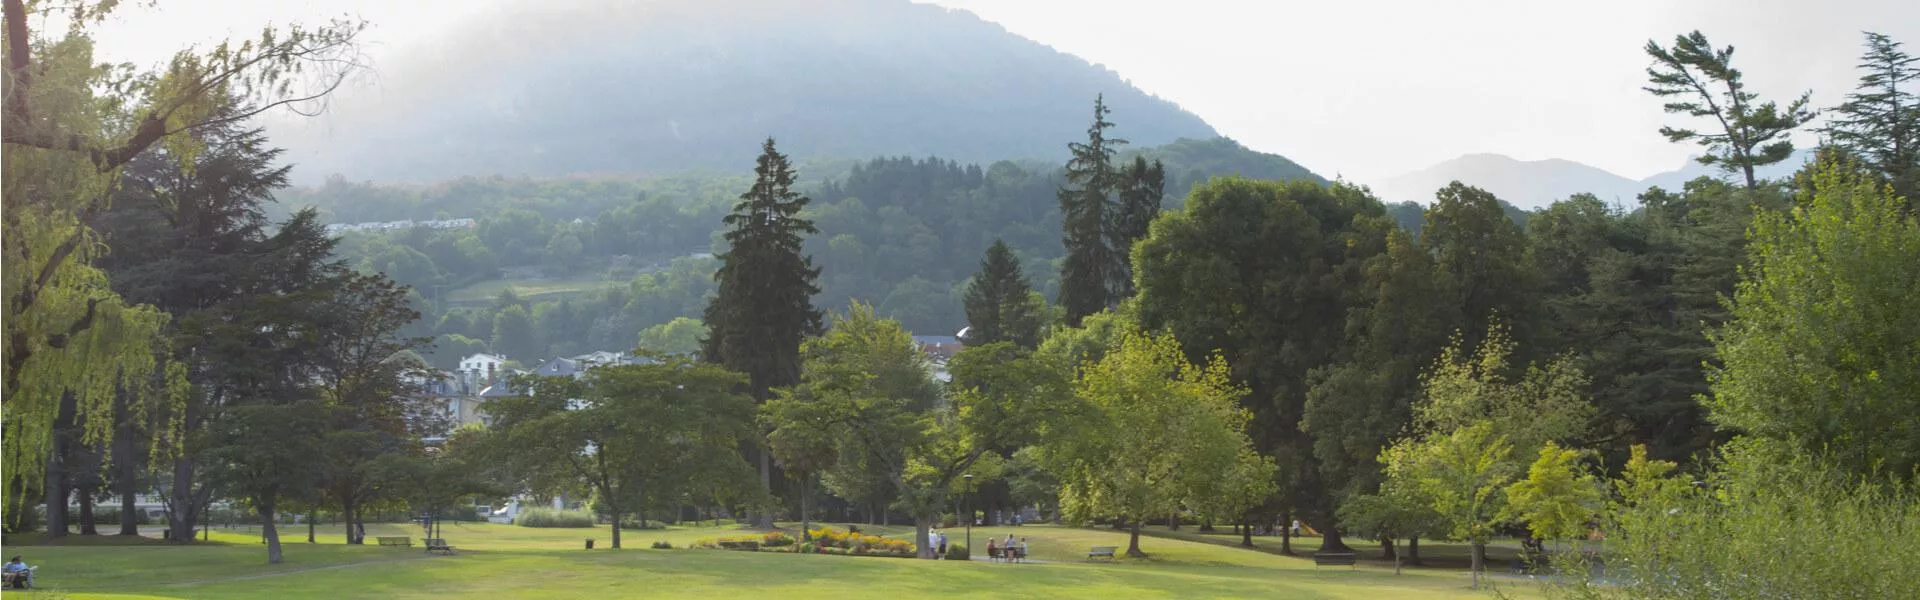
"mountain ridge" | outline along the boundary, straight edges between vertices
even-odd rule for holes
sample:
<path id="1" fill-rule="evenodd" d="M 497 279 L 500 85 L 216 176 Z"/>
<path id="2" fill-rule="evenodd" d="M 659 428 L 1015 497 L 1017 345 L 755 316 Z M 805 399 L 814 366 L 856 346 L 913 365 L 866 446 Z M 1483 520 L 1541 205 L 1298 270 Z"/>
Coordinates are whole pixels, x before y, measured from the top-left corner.
<path id="1" fill-rule="evenodd" d="M 1418 170 L 1387 178 L 1370 188 L 1385 202 L 1415 201 L 1423 204 L 1431 202 L 1435 191 L 1454 180 L 1484 189 L 1523 209 L 1538 209 L 1577 193 L 1590 193 L 1607 202 L 1625 206 L 1635 205 L 1640 194 L 1653 186 L 1677 192 L 1687 182 L 1702 176 L 1726 178 L 1730 176 L 1693 158 L 1679 168 L 1638 179 L 1629 178 L 1586 164 L 1559 158 L 1523 160 L 1496 153 L 1474 153 L 1464 155 Z M 1813 149 L 1802 149 L 1780 163 L 1756 169 L 1756 175 L 1767 180 L 1789 177 L 1813 156 Z"/>

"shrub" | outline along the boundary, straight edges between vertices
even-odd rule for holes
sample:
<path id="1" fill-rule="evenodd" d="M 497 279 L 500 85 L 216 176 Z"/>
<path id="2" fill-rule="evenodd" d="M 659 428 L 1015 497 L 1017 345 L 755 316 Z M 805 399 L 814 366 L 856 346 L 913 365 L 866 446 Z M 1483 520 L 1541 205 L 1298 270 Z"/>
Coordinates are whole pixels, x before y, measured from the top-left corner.
<path id="1" fill-rule="evenodd" d="M 654 549 L 672 549 L 673 547 L 671 543 L 664 540 L 653 542 L 651 546 Z"/>
<path id="2" fill-rule="evenodd" d="M 970 554 L 968 549 L 964 544 L 950 543 L 948 547 L 948 551 L 946 558 L 952 560 L 970 560 Z"/>
<path id="3" fill-rule="evenodd" d="M 94 521 L 97 527 L 101 528 L 118 527 L 121 521 L 120 508 L 96 508 Z M 152 519 L 145 510 L 136 510 L 134 514 L 136 523 L 140 525 L 147 525 L 152 524 Z M 77 513 L 73 518 L 77 524 Z"/>
<path id="4" fill-rule="evenodd" d="M 792 545 L 796 543 L 796 539 L 792 536 L 783 532 L 770 532 L 763 535 L 761 541 L 762 546 L 778 548 Z"/>
<path id="5" fill-rule="evenodd" d="M 557 510 L 545 508 L 530 508 L 519 513 L 514 520 L 515 524 L 523 527 L 542 528 L 588 528 L 595 526 L 595 521 L 591 513 L 583 510 Z"/>

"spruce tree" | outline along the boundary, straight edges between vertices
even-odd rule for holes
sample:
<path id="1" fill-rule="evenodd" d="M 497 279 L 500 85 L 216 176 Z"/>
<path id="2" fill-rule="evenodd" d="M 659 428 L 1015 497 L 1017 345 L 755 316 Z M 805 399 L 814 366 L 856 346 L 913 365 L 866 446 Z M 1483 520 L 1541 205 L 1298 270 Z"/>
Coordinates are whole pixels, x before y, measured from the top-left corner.
<path id="1" fill-rule="evenodd" d="M 1063 260 L 1058 302 L 1064 307 L 1067 325 L 1077 326 L 1086 315 L 1101 311 L 1113 304 L 1111 280 L 1116 259 L 1124 263 L 1125 257 L 1117 253 L 1109 237 L 1111 214 L 1117 211 L 1111 195 L 1117 181 L 1111 162 L 1116 147 L 1126 144 L 1126 140 L 1105 138 L 1105 130 L 1114 125 L 1105 118 L 1110 111 L 1104 104 L 1103 96 L 1097 96 L 1094 106 L 1094 119 L 1088 130 L 1088 142 L 1068 144 L 1073 157 L 1067 164 L 1067 184 L 1058 191 L 1063 217 L 1063 238 L 1066 254 Z"/>
<path id="2" fill-rule="evenodd" d="M 1867 50 L 1858 66 L 1862 73 L 1859 87 L 1839 106 L 1832 110 L 1837 114 L 1825 130 L 1834 144 L 1845 148 L 1894 184 L 1896 194 L 1907 197 L 1910 204 L 1920 191 L 1920 96 L 1911 88 L 1920 78 L 1920 58 L 1906 54 L 1899 43 L 1882 34 L 1865 33 Z"/>
<path id="3" fill-rule="evenodd" d="M 748 375 L 748 393 L 758 402 L 767 401 L 773 388 L 791 386 L 800 380 L 800 341 L 821 330 L 821 314 L 811 303 L 820 271 L 802 251 L 803 236 L 818 232 L 810 220 L 797 216 L 810 200 L 791 190 L 796 175 L 786 156 L 776 151 L 774 139 L 768 138 L 756 163 L 756 181 L 723 220 L 728 249 L 718 256 L 721 266 L 714 275 L 718 291 L 703 314 L 710 333 L 702 342 L 702 358 Z M 771 492 L 772 466 L 768 456 L 762 451 L 758 459 L 762 489 Z M 761 527 L 770 526 L 768 514 L 755 515 Z"/>
<path id="4" fill-rule="evenodd" d="M 1119 206 L 1108 235 L 1115 254 L 1110 283 L 1117 299 L 1131 296 L 1134 290 L 1130 265 L 1130 253 L 1133 243 L 1146 237 L 1149 225 L 1158 212 L 1164 196 L 1165 172 L 1162 162 L 1156 159 L 1150 163 L 1142 156 L 1136 156 L 1133 164 L 1122 169 L 1120 176 Z"/>
<path id="5" fill-rule="evenodd" d="M 1030 284 L 1022 273 L 1016 257 L 1003 241 L 997 240 L 985 253 L 980 269 L 969 285 L 964 298 L 968 328 L 962 340 L 966 345 L 975 346 L 1001 342 L 1010 342 L 1027 349 L 1034 349 L 1039 341 L 1040 311 L 1032 299 Z"/>

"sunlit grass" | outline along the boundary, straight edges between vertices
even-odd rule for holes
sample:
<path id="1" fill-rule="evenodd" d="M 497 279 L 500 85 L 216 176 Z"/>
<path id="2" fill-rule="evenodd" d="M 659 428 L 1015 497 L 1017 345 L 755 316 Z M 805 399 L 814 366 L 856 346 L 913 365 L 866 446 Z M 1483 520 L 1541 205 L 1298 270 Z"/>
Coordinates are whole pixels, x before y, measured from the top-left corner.
<path id="1" fill-rule="evenodd" d="M 413 536 L 414 548 L 345 545 L 339 526 L 321 527 L 316 543 L 307 543 L 302 525 L 285 529 L 285 564 L 267 565 L 257 531 L 215 529 L 210 543 L 189 546 L 72 544 L 24 547 L 14 539 L 8 548 L 42 567 L 39 580 L 44 588 L 78 598 L 269 598 L 275 600 L 354 597 L 403 598 L 545 598 L 694 597 L 903 598 L 980 594 L 998 597 L 1096 598 L 1278 597 L 1299 598 L 1478 598 L 1489 594 L 1468 590 L 1464 571 L 1413 571 L 1396 576 L 1389 567 L 1315 568 L 1309 558 L 1279 556 L 1210 543 L 1154 537 L 1142 540 L 1150 559 L 1087 560 L 1088 546 L 1125 545 L 1125 534 L 1109 530 L 1040 526 L 974 528 L 975 547 L 983 547 L 987 536 L 1028 538 L 1034 558 L 1048 563 L 1021 565 L 685 549 L 696 538 L 744 533 L 737 525 L 678 527 L 624 532 L 624 550 L 610 550 L 608 528 L 536 529 L 494 524 L 447 524 L 442 535 L 461 550 L 458 556 L 430 556 L 419 546 L 420 528 L 405 524 L 368 525 L 368 536 Z M 910 526 L 862 527 L 864 531 L 905 538 L 911 535 Z M 1507 592 L 1533 597 L 1533 590 L 1515 582 Z M 673 551 L 646 548 L 658 539 L 673 543 Z M 964 542 L 965 529 L 948 530 L 950 542 Z M 595 551 L 582 549 L 589 536 L 598 542 Z"/>

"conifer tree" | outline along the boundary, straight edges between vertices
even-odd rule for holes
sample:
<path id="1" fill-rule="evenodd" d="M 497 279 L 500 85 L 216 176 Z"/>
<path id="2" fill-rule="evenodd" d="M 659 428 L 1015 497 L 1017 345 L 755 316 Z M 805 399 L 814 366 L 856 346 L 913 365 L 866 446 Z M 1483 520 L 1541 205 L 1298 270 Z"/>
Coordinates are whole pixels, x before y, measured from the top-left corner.
<path id="1" fill-rule="evenodd" d="M 1667 113 L 1683 113 L 1693 117 L 1711 117 L 1719 126 L 1719 131 L 1703 132 L 1687 128 L 1662 127 L 1659 132 L 1673 142 L 1692 141 L 1708 149 L 1698 160 L 1703 164 L 1717 165 L 1726 172 L 1743 174 L 1746 187 L 1751 190 L 1758 186 L 1754 168 L 1781 162 L 1792 154 L 1793 146 L 1787 135 L 1816 116 L 1808 107 L 1810 91 L 1782 108 L 1772 101 L 1758 102 L 1758 95 L 1746 90 L 1741 72 L 1731 66 L 1732 46 L 1716 49 L 1699 30 L 1677 37 L 1671 50 L 1649 40 L 1644 51 L 1656 61 L 1647 71 L 1650 85 L 1644 89 L 1659 98 L 1678 98 L 1663 105 Z"/>
<path id="2" fill-rule="evenodd" d="M 1145 237 L 1152 220 L 1158 214 L 1165 190 L 1165 168 L 1158 158 L 1150 163 L 1142 156 L 1136 156 L 1132 164 L 1122 169 L 1119 178 L 1119 206 L 1109 233 L 1109 238 L 1115 253 L 1111 285 L 1117 298 L 1126 298 L 1133 294 L 1134 289 L 1130 264 L 1130 253 L 1133 243 Z"/>
<path id="3" fill-rule="evenodd" d="M 1022 273 L 1016 257 L 1003 241 L 997 239 L 984 255 L 979 272 L 969 285 L 963 301 L 969 326 L 962 340 L 967 346 L 977 346 L 1000 342 L 1011 342 L 1028 349 L 1036 348 L 1039 340 L 1040 308 L 1034 305 L 1030 284 Z"/>
<path id="4" fill-rule="evenodd" d="M 1862 72 L 1859 88 L 1834 110 L 1836 116 L 1825 130 L 1835 145 L 1845 148 L 1894 184 L 1897 195 L 1906 196 L 1911 203 L 1916 194 L 1920 194 L 1920 96 L 1911 88 L 1920 78 L 1920 58 L 1906 54 L 1899 43 L 1882 34 L 1868 32 L 1866 48 L 1858 67 Z"/>
<path id="5" fill-rule="evenodd" d="M 748 392 L 757 403 L 767 401 L 773 388 L 793 385 L 800 379 L 800 341 L 821 330 L 821 314 L 811 303 L 820 271 L 802 251 L 803 236 L 818 232 L 811 221 L 797 216 L 810 200 L 791 189 L 796 177 L 787 157 L 777 152 L 773 138 L 768 138 L 756 163 L 756 181 L 723 220 L 728 249 L 718 257 L 722 264 L 714 276 L 718 291 L 703 314 L 710 331 L 702 343 L 702 358 L 748 375 Z M 771 490 L 772 464 L 763 451 L 758 458 L 763 492 Z M 761 526 L 771 525 L 768 514 L 755 515 Z"/>
<path id="6" fill-rule="evenodd" d="M 1111 280 L 1116 259 L 1124 263 L 1125 257 L 1112 247 L 1109 235 L 1111 214 L 1116 212 L 1112 195 L 1117 180 L 1111 162 L 1116 147 L 1126 144 L 1126 140 L 1105 138 L 1105 130 L 1114 125 L 1105 118 L 1110 111 L 1104 104 L 1103 96 L 1097 96 L 1094 106 L 1094 119 L 1088 130 L 1088 141 L 1068 144 L 1073 156 L 1067 165 L 1067 184 L 1058 191 L 1063 217 L 1064 242 L 1066 254 L 1063 260 L 1058 302 L 1064 307 L 1067 325 L 1076 326 L 1086 315 L 1098 312 L 1113 304 Z"/>

